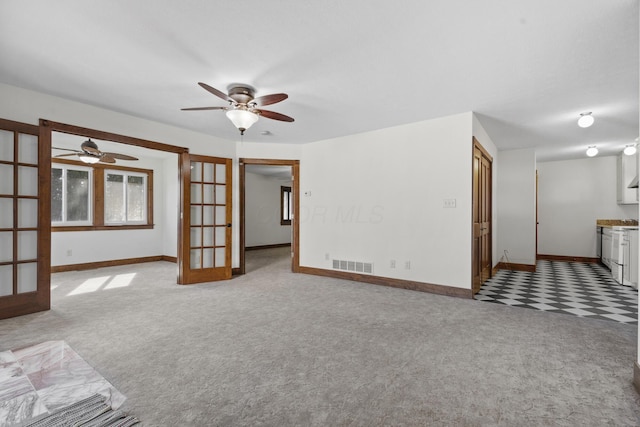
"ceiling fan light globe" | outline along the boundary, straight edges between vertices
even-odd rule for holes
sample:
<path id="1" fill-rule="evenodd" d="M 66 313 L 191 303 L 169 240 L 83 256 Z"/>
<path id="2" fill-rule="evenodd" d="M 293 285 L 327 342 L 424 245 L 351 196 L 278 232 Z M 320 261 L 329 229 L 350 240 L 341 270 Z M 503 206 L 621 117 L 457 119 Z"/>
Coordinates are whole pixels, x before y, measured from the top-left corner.
<path id="1" fill-rule="evenodd" d="M 98 157 L 86 154 L 78 154 L 78 156 L 82 162 L 89 164 L 94 164 L 99 162 L 100 160 L 100 158 Z"/>
<path id="2" fill-rule="evenodd" d="M 241 109 L 234 109 L 226 112 L 227 117 L 231 120 L 235 127 L 242 131 L 249 129 L 252 125 L 258 121 L 258 115 L 249 111 Z"/>

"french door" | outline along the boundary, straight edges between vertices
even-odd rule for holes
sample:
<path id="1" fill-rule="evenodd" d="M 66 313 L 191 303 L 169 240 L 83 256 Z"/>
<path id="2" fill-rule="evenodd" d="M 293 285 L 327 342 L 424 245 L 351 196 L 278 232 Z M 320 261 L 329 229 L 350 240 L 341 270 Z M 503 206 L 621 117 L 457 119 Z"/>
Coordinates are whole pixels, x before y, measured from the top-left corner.
<path id="1" fill-rule="evenodd" d="M 50 309 L 50 139 L 40 137 L 37 126 L 0 119 L 0 319 L 18 316 Z"/>
<path id="2" fill-rule="evenodd" d="M 189 284 L 228 279 L 232 277 L 231 259 L 232 223 L 232 163 L 231 159 L 204 156 L 185 153 L 181 155 L 181 169 L 183 188 L 182 194 L 183 216 L 180 244 L 179 284 Z"/>

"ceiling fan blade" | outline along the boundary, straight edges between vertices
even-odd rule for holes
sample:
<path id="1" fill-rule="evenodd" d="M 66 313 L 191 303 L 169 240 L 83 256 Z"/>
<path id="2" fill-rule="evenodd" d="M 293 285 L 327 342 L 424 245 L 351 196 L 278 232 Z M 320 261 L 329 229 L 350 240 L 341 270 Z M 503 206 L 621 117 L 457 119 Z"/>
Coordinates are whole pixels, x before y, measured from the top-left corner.
<path id="1" fill-rule="evenodd" d="M 79 154 L 78 152 L 73 152 L 75 153 L 60 154 L 53 157 L 62 157 L 71 156 L 75 156 Z"/>
<path id="2" fill-rule="evenodd" d="M 50 147 L 53 149 L 67 151 L 71 151 L 75 153 L 79 153 L 80 151 L 72 149 L 57 147 Z"/>
<path id="3" fill-rule="evenodd" d="M 277 93 L 279 94 L 274 94 L 262 96 L 254 99 L 252 102 L 259 106 L 271 105 L 282 101 L 288 98 L 288 95 L 284 93 Z"/>
<path id="4" fill-rule="evenodd" d="M 205 83 L 199 82 L 198 84 L 203 88 L 213 94 L 226 101 L 231 102 L 235 102 L 228 95 L 222 92 L 221 91 L 210 86 Z"/>
<path id="5" fill-rule="evenodd" d="M 118 153 L 106 152 L 104 153 L 103 154 L 103 159 L 106 155 L 107 156 L 114 159 L 123 160 L 128 160 L 130 161 L 139 160 L 138 158 L 131 156 Z"/>
<path id="6" fill-rule="evenodd" d="M 98 157 L 101 153 L 99 149 L 89 146 L 84 146 L 83 149 L 85 152 L 94 155 L 98 155 Z"/>
<path id="7" fill-rule="evenodd" d="M 227 107 L 194 107 L 192 108 L 183 108 L 180 110 L 185 111 L 190 111 L 209 110 L 226 110 L 229 108 Z"/>
<path id="8" fill-rule="evenodd" d="M 111 157 L 106 153 L 101 156 L 99 161 L 104 163 L 108 163 L 112 164 L 117 162 L 116 161 L 115 158 Z"/>
<path id="9" fill-rule="evenodd" d="M 288 122 L 293 122 L 294 120 L 293 118 L 280 113 L 275 112 L 267 110 L 263 110 L 255 109 L 254 111 L 258 113 L 259 115 L 270 119 Z"/>

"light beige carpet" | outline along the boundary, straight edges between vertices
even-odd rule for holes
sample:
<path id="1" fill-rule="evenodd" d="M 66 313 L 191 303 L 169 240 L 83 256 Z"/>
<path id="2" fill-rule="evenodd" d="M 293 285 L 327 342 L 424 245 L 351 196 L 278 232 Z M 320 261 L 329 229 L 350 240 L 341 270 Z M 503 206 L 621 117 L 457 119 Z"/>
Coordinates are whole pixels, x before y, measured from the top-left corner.
<path id="1" fill-rule="evenodd" d="M 183 287 L 175 285 L 176 265 L 162 262 L 53 275 L 53 311 L 0 321 L 0 351 L 49 340 L 64 340 L 128 398 L 122 409 L 137 416 L 146 426 L 358 426 L 399 425 L 513 426 L 549 425 L 572 426 L 640 425 L 640 401 L 631 383 L 636 352 L 637 327 L 378 286 L 290 273 L 286 249 L 248 252 L 248 274 L 230 281 Z"/>

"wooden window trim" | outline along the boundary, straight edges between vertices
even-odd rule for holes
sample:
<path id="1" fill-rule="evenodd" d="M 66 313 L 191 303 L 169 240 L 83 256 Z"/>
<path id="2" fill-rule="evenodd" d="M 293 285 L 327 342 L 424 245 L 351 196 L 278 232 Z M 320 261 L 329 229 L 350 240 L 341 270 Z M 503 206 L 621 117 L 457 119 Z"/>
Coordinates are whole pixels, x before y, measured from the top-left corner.
<path id="1" fill-rule="evenodd" d="M 288 193 L 290 199 L 292 196 L 292 188 L 289 186 L 281 186 L 280 199 L 280 224 L 283 226 L 287 225 L 291 225 L 291 219 L 285 220 L 284 217 L 284 201 L 285 193 Z M 289 218 L 291 218 L 291 209 L 289 212 Z"/>
<path id="2" fill-rule="evenodd" d="M 137 168 L 132 167 L 98 163 L 94 164 L 88 164 L 77 161 L 65 159 L 52 159 L 52 164 L 56 163 L 93 168 L 93 225 L 79 226 L 52 226 L 50 231 L 55 232 L 88 231 L 109 230 L 111 231 L 118 230 L 150 229 L 154 229 L 153 216 L 153 170 Z M 107 170 L 120 170 L 126 172 L 133 172 L 147 174 L 147 224 L 104 225 L 104 171 Z"/>

